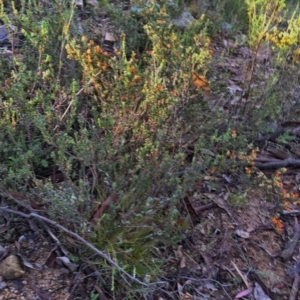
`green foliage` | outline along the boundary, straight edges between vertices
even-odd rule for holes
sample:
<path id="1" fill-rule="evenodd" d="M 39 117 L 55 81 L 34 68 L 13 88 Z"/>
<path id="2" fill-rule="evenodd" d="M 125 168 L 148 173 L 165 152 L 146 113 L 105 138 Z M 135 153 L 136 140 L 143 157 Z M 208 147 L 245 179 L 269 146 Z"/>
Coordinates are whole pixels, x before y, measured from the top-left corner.
<path id="1" fill-rule="evenodd" d="M 280 14 L 285 7 L 285 0 L 274 0 L 270 1 L 264 0 L 245 0 L 248 7 L 249 25 L 249 44 L 253 49 L 257 50 L 260 45 L 262 41 L 266 36 L 266 35 L 275 23 L 278 22 Z"/>
<path id="2" fill-rule="evenodd" d="M 180 214 L 177 208 L 178 201 L 188 190 L 187 186 L 182 186 L 178 173 L 185 163 L 185 147 L 178 148 L 178 140 L 189 129 L 181 111 L 190 104 L 191 94 L 197 95 L 197 102 L 205 103 L 202 93 L 196 90 L 192 80 L 193 71 L 203 75 L 207 70 L 210 59 L 209 40 L 206 34 L 206 22 L 200 19 L 192 39 L 187 33 L 173 27 L 167 4 L 162 2 L 158 5 L 148 3 L 143 11 L 141 27 L 144 35 L 149 42 L 149 48 L 137 54 L 129 49 L 132 37 L 139 34 L 140 27 L 131 26 L 133 32 L 119 35 L 120 48 L 113 54 L 105 52 L 101 46 L 84 36 L 79 37 L 74 19 L 76 8 L 71 5 L 65 6 L 60 0 L 51 4 L 52 10 L 48 10 L 45 3 L 38 4 L 33 1 L 23 6 L 23 13 L 12 7 L 8 12 L 2 8 L 1 15 L 7 26 L 13 20 L 26 39 L 19 56 L 11 58 L 0 57 L 0 62 L 3 69 L 2 78 L 5 83 L 1 90 L 1 180 L 1 189 L 13 188 L 25 193 L 27 181 L 33 182 L 34 188 L 27 193 L 39 196 L 48 207 L 49 215 L 66 226 L 76 223 L 79 232 L 86 232 L 88 220 L 100 203 L 113 193 L 118 193 L 118 201 L 107 208 L 88 237 L 97 247 L 104 250 L 126 270 L 138 277 L 153 280 L 161 274 L 159 254 L 156 249 L 158 243 L 173 244 L 178 242 L 178 235 L 186 226 L 185 217 Z M 60 171 L 68 180 L 58 185 L 48 177 Z M 111 278 L 113 287 L 118 274 L 108 266 L 105 274 Z M 81 259 L 87 259 L 88 252 L 83 252 Z"/>

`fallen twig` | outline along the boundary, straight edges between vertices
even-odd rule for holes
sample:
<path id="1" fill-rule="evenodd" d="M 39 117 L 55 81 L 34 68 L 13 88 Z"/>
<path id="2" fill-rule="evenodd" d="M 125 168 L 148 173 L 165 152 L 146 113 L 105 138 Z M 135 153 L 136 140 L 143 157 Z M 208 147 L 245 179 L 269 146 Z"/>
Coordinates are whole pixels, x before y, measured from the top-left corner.
<path id="1" fill-rule="evenodd" d="M 49 235 L 56 243 L 65 256 L 69 256 L 70 253 L 69 252 L 56 236 L 45 222 L 44 222 L 40 220 L 38 220 L 41 225 L 44 229 Z"/>
<path id="2" fill-rule="evenodd" d="M 293 209 L 293 210 L 288 211 L 290 210 L 283 210 L 281 213 L 284 215 L 299 215 L 300 213 L 300 211 L 298 210 Z"/>
<path id="3" fill-rule="evenodd" d="M 248 281 L 247 279 L 240 270 L 236 264 L 232 261 L 231 262 L 231 263 L 234 267 L 239 275 L 242 279 L 244 283 L 248 289 L 252 287 L 251 286 Z"/>
<path id="4" fill-rule="evenodd" d="M 31 202 L 30 199 L 25 196 L 24 196 L 13 191 L 1 191 L 2 194 L 6 197 L 13 200 L 16 204 L 26 209 L 31 213 L 37 212 L 39 211 L 24 203 L 22 202 L 24 201 Z M 59 240 L 48 226 L 43 222 L 42 223 L 41 218 L 39 221 L 41 225 L 50 236 L 56 243 L 64 254 L 64 255 L 68 256 L 69 252 Z M 36 226 L 32 221 L 29 222 L 33 223 L 31 225 L 30 223 L 31 227 Z"/>
<path id="5" fill-rule="evenodd" d="M 105 260 L 131 280 L 145 287 L 149 287 L 155 285 L 162 285 L 168 283 L 164 281 L 149 283 L 147 283 L 143 282 L 129 274 L 123 269 L 112 259 L 106 254 L 98 249 L 83 238 L 77 234 L 67 229 L 63 226 L 52 220 L 45 217 L 41 216 L 36 213 L 31 213 L 27 214 L 14 210 L 10 209 L 6 207 L 0 207 L 0 210 L 3 211 L 17 215 L 27 219 L 34 218 L 38 219 L 50 224 L 55 227 L 63 231 L 74 238 L 82 243 L 87 247 L 96 253 Z"/>

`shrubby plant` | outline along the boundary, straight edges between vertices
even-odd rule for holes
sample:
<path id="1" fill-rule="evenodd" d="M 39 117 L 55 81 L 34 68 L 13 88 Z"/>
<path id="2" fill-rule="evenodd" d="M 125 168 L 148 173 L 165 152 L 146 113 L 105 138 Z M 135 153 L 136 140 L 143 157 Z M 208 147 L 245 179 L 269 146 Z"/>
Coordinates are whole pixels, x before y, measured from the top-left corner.
<path id="1" fill-rule="evenodd" d="M 23 7 L 23 15 L 11 5 L 8 11 L 2 7 L 1 14 L 7 26 L 13 21 L 24 35 L 24 43 L 17 56 L 0 59 L 4 72 L 3 77 L 5 84 L 1 90 L 2 109 L 1 114 L 1 133 L 2 137 L 1 154 L 3 167 L 1 171 L 1 190 L 11 188 L 37 196 L 48 206 L 49 215 L 68 226 L 75 223 L 81 233 L 86 233 L 89 218 L 101 202 L 114 193 L 118 195 L 117 200 L 111 204 L 87 238 L 111 256 L 125 269 L 141 278 L 148 276 L 152 281 L 161 272 L 159 254 L 155 247 L 161 242 L 176 243 L 184 218 L 177 209 L 178 200 L 184 195 L 187 187 L 182 187 L 177 173 L 185 164 L 185 146 L 179 141 L 190 128 L 182 111 L 190 104 L 191 97 L 204 105 L 205 101 L 201 91 L 197 91 L 192 81 L 193 72 L 205 75 L 210 60 L 209 41 L 205 31 L 205 23 L 192 39 L 171 24 L 166 4 L 162 1 L 159 6 L 150 1 L 142 11 L 143 29 L 149 43 L 142 53 L 128 52 L 130 36 L 119 34 L 120 48 L 113 53 L 105 52 L 99 44 L 76 31 L 76 8 L 72 5 L 65 6 L 60 0 L 51 4 L 56 14 L 44 8 L 49 4 L 30 2 Z M 53 179 L 57 173 L 63 173 L 67 180 L 58 185 Z M 105 276 L 109 275 L 114 286 L 115 271 L 107 266 Z M 33 188 L 28 189 L 29 180 Z M 169 236 L 175 236 L 170 242 Z"/>
<path id="2" fill-rule="evenodd" d="M 207 174 L 213 178 L 223 178 L 228 183 L 233 178 L 245 185 L 250 184 L 256 150 L 251 143 L 255 131 L 263 126 L 268 116 L 276 117 L 280 115 L 280 89 L 274 84 L 283 80 L 284 71 L 270 75 L 266 91 L 253 88 L 251 83 L 261 70 L 256 67 L 256 56 L 262 42 L 274 43 L 273 53 L 278 56 L 277 64 L 286 72 L 292 72 L 293 66 L 283 60 L 285 56 L 297 54 L 298 18 L 295 14 L 284 29 L 279 28 L 284 1 L 248 0 L 247 4 L 249 23 L 249 45 L 255 53 L 249 69 L 250 79 L 244 86 L 248 102 L 232 115 L 224 110 L 212 109 L 210 99 L 215 96 L 207 79 L 212 73 L 210 66 L 212 58 L 211 41 L 207 33 L 212 24 L 209 17 L 199 14 L 186 30 L 174 26 L 172 22 L 188 4 L 181 1 L 136 1 L 137 12 L 136 19 L 125 18 L 112 21 L 116 28 L 117 50 L 108 53 L 100 43 L 79 32 L 76 19 L 77 10 L 75 3 L 23 1 L 20 8 L 15 8 L 13 3 L 0 6 L 0 16 L 6 26 L 13 25 L 22 33 L 24 40 L 22 48 L 15 49 L 12 57 L 1 56 L 0 122 L 1 190 L 13 189 L 41 199 L 51 217 L 83 235 L 111 257 L 128 272 L 142 279 L 152 280 L 164 276 L 159 249 L 160 245 L 175 245 L 180 239 L 180 233 L 186 229 L 189 223 L 188 217 L 180 209 L 180 199 L 193 190 L 195 180 L 205 180 Z M 110 288 L 117 295 L 121 289 L 116 287 L 118 272 L 101 260 L 102 275 L 110 281 Z M 91 215 L 112 195 L 116 195 L 103 212 L 90 232 L 87 231 Z M 234 204 L 243 204 L 247 195 L 246 189 L 240 189 L 231 199 Z M 105 8 L 111 17 L 123 17 L 121 11 L 105 2 Z M 81 260 L 89 259 L 91 253 L 81 248 Z M 219 191 L 221 183 L 210 184 L 212 190 Z M 244 7 L 239 1 L 235 8 L 244 14 Z M 259 104 L 262 109 L 254 115 L 250 112 Z M 63 175 L 64 181 L 58 184 L 56 174 Z M 288 105 L 296 105 L 294 99 Z M 217 0 L 213 5 L 221 5 Z M 123 28 L 127 23 L 129 30 Z"/>

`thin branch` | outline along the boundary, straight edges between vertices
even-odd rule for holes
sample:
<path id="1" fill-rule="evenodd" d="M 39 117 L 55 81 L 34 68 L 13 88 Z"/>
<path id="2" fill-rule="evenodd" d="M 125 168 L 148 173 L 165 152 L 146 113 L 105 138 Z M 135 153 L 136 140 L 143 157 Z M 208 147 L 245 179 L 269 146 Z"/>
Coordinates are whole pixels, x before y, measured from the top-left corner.
<path id="1" fill-rule="evenodd" d="M 106 254 L 98 249 L 83 238 L 77 234 L 67 229 L 61 225 L 56 222 L 45 217 L 39 215 L 35 213 L 26 214 L 19 211 L 17 211 L 10 209 L 6 207 L 0 207 L 0 211 L 3 211 L 17 215 L 27 219 L 34 218 L 38 219 L 50 224 L 55 227 L 63 231 L 74 238 L 82 243 L 87 247 L 96 253 L 102 258 L 104 259 L 131 280 L 145 287 L 149 287 L 155 285 L 160 285 L 168 283 L 163 281 L 150 283 L 145 283 L 134 277 L 128 273 L 123 269 L 112 259 Z"/>

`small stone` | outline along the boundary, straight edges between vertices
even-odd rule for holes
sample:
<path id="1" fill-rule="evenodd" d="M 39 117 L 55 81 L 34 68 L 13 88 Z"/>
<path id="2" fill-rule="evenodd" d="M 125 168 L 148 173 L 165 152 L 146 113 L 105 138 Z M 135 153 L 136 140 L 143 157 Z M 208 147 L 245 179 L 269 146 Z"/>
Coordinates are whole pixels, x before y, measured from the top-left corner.
<path id="1" fill-rule="evenodd" d="M 7 285 L 6 283 L 1 281 L 0 284 L 0 290 L 4 289 Z M 1 299 L 1 298 L 0 297 L 0 299 Z"/>
<path id="2" fill-rule="evenodd" d="M 5 279 L 14 279 L 20 277 L 25 273 L 21 268 L 19 260 L 16 255 L 11 255 L 6 258 L 0 263 L 0 275 Z"/>

